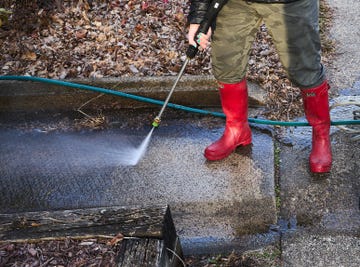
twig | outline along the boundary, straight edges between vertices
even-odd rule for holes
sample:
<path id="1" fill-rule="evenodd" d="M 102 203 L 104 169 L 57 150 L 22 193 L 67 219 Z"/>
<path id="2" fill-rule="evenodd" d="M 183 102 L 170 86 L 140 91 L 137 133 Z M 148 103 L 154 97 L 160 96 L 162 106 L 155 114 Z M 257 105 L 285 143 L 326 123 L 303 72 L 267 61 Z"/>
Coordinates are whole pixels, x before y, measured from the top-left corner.
<path id="1" fill-rule="evenodd" d="M 102 97 L 104 95 L 103 93 L 98 95 L 97 96 L 92 98 L 81 105 L 77 110 L 77 111 L 81 113 L 85 116 L 91 119 L 92 119 L 92 117 L 81 110 L 82 108 L 91 102 L 98 98 Z"/>
<path id="2" fill-rule="evenodd" d="M 38 243 L 44 241 L 63 241 L 67 239 L 77 240 L 90 239 L 94 238 L 107 239 L 113 239 L 114 237 L 115 236 L 107 235 L 94 234 L 92 235 L 72 236 L 71 237 L 65 236 L 59 237 L 53 236 L 55 237 L 44 237 L 36 238 L 20 239 L 0 240 L 0 244 L 11 243 Z M 138 237 L 133 237 L 129 236 L 129 237 L 126 236 L 122 238 L 125 239 L 141 239 Z"/>
<path id="3" fill-rule="evenodd" d="M 42 264 L 41 263 L 40 267 L 45 266 L 46 266 L 55 258 L 53 257 L 52 257 L 46 261 Z"/>
<path id="4" fill-rule="evenodd" d="M 180 260 L 184 267 L 186 267 L 186 264 L 185 263 L 177 253 L 172 250 L 168 248 L 165 248 L 172 253 Z"/>

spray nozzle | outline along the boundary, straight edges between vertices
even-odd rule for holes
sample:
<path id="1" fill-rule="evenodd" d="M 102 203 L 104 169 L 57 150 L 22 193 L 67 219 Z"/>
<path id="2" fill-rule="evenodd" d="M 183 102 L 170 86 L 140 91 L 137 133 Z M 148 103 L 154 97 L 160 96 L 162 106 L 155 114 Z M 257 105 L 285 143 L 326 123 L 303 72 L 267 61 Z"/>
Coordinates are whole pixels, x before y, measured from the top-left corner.
<path id="1" fill-rule="evenodd" d="M 153 128 L 154 127 L 158 127 L 161 121 L 160 117 L 156 116 L 158 117 L 155 117 L 154 121 L 152 123 Z"/>

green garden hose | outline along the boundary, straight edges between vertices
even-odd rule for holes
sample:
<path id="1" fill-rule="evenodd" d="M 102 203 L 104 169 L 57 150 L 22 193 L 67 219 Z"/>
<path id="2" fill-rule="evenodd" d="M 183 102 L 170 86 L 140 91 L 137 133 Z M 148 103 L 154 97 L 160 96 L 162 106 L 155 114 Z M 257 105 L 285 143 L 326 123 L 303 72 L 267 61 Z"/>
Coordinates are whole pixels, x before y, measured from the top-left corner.
<path id="1" fill-rule="evenodd" d="M 0 76 L 0 80 L 6 80 L 29 81 L 46 83 L 53 84 L 73 88 L 85 90 L 114 95 L 131 99 L 143 102 L 159 105 L 163 106 L 164 101 L 157 100 L 150 98 L 135 95 L 113 90 L 82 84 L 58 80 L 29 76 Z M 289 122 L 268 120 L 252 118 L 247 118 L 250 123 L 271 125 L 284 126 L 311 126 L 306 122 Z M 167 106 L 172 108 L 190 112 L 219 117 L 225 118 L 224 114 L 220 112 L 216 112 L 194 108 L 189 107 L 172 103 L 168 103 Z M 360 120 L 338 120 L 336 121 L 331 121 L 331 125 L 337 126 L 338 125 L 360 125 Z"/>

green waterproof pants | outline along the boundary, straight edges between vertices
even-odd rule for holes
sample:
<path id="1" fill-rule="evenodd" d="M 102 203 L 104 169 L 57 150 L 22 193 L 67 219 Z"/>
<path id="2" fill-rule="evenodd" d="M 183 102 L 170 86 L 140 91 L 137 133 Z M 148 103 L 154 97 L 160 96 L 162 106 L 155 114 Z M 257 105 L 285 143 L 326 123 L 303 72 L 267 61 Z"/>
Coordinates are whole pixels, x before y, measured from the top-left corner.
<path id="1" fill-rule="evenodd" d="M 240 81 L 245 77 L 250 51 L 257 32 L 262 22 L 264 22 L 272 37 L 281 61 L 287 73 L 290 80 L 296 85 L 303 89 L 310 88 L 320 85 L 325 79 L 325 71 L 321 62 L 321 49 L 318 20 L 319 14 L 319 2 L 316 0 L 301 0 L 286 4 L 279 4 L 251 3 L 241 0 L 229 0 L 220 12 L 217 18 L 216 25 L 212 41 L 212 65 L 215 78 L 219 81 L 225 83 L 235 83 Z"/>

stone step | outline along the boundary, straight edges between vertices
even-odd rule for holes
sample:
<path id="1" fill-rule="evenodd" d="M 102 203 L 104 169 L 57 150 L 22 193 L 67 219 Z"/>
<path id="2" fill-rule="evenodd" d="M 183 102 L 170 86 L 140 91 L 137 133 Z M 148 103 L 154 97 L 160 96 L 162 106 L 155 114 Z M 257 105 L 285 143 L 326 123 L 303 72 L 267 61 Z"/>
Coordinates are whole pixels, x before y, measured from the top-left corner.
<path id="1" fill-rule="evenodd" d="M 2 80 L 0 75 L 0 111 L 8 111 L 67 110 L 71 110 L 76 109 L 84 103 L 100 94 L 96 91 L 76 88 L 77 85 L 88 85 L 97 89 L 109 89 L 113 91 L 163 101 L 165 100 L 177 77 L 168 76 L 162 77 L 135 77 L 113 78 L 106 78 L 94 80 L 82 79 L 67 80 L 64 82 L 71 82 L 75 88 L 56 84 L 56 81 L 52 80 L 44 79 L 46 82 L 23 81 L 13 80 Z M 215 107 L 220 105 L 217 84 L 212 76 L 183 76 L 179 82 L 171 97 L 170 103 L 194 107 Z M 131 97 L 121 97 L 111 94 L 106 94 L 90 102 L 86 107 L 110 106 L 113 108 L 115 104 L 119 107 L 124 108 L 154 107 L 154 104 L 144 101 L 133 100 Z M 251 106 L 263 106 L 266 98 L 266 92 L 257 85 L 253 83 L 249 82 L 249 102 Z"/>
<path id="2" fill-rule="evenodd" d="M 253 145 L 241 148 L 224 160 L 216 162 L 208 162 L 202 154 L 204 147 L 221 135 L 223 128 L 223 120 L 204 117 L 163 120 L 161 126 L 153 132 L 149 145 L 141 161 L 135 166 L 126 166 L 125 162 L 131 147 L 137 147 L 149 132 L 149 127 L 144 127 L 137 130 L 122 128 L 95 131 L 53 132 L 43 132 L 38 130 L 0 129 L 1 148 L 0 159 L 1 172 L 0 193 L 0 213 L 42 210 L 67 209 L 108 206 L 145 205 L 169 205 L 173 214 L 173 219 L 185 253 L 206 251 L 206 247 L 230 247 L 233 241 L 238 248 L 245 244 L 249 248 L 249 235 L 268 232 L 270 225 L 276 223 L 277 217 L 274 188 L 273 137 L 253 128 Z"/>

